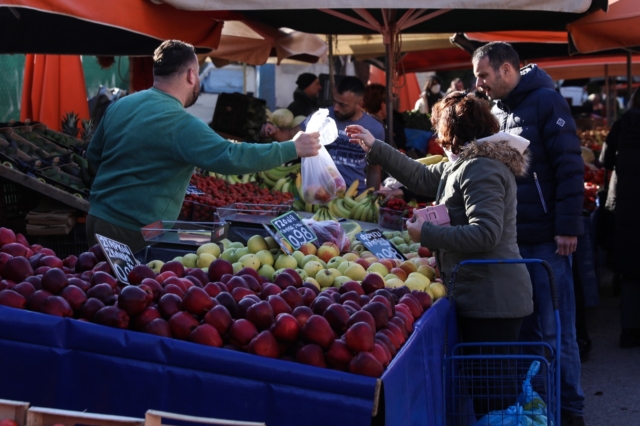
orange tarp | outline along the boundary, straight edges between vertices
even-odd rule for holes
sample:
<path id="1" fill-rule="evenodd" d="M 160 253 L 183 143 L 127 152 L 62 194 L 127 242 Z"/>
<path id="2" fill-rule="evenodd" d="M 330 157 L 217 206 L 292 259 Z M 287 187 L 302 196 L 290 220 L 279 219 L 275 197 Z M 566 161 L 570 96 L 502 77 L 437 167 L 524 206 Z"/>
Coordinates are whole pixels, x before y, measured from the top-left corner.
<path id="1" fill-rule="evenodd" d="M 223 12 L 212 12 L 204 11 L 196 12 L 180 10 L 166 4 L 156 4 L 148 0 L 110 0 L 106 2 L 92 0 L 88 1 L 68 0 L 0 0 L 0 7 L 10 7 L 35 9 L 40 11 L 63 15 L 101 24 L 115 27 L 153 37 L 161 40 L 178 38 L 199 47 L 213 49 L 217 47 L 222 29 L 222 22 L 216 20 L 228 18 L 233 15 Z"/>
<path id="2" fill-rule="evenodd" d="M 567 29 L 575 47 L 581 53 L 589 53 L 618 48 L 640 46 L 640 6 L 638 0 L 609 0 L 609 12 L 598 11 L 568 25 Z"/>
<path id="3" fill-rule="evenodd" d="M 61 130 L 60 122 L 65 113 L 72 111 L 80 115 L 80 119 L 89 119 L 89 112 L 83 70 L 80 57 L 71 55 L 52 55 L 28 54 L 26 58 L 20 117 L 21 121 L 28 119 L 45 123 L 50 129 Z"/>
<path id="4" fill-rule="evenodd" d="M 399 76 L 397 83 L 399 87 L 398 94 L 398 111 L 403 112 L 409 110 L 413 110 L 416 102 L 420 96 L 421 92 L 416 75 L 412 73 Z M 369 84 L 376 83 L 386 85 L 386 73 L 378 68 L 370 65 L 370 71 Z"/>

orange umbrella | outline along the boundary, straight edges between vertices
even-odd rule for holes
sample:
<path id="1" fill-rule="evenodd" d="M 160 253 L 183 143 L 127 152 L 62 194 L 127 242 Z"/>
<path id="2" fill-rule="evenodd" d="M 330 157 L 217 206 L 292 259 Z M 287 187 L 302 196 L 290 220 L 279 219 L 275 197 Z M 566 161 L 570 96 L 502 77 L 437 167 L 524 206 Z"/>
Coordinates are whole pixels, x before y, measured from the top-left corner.
<path id="1" fill-rule="evenodd" d="M 640 46 L 640 8 L 637 0 L 609 0 L 609 9 L 607 13 L 599 11 L 585 17 L 567 25 L 570 40 L 579 53 L 588 53 L 624 47 L 631 47 Z"/>
<path id="2" fill-rule="evenodd" d="M 404 74 L 398 77 L 398 111 L 403 112 L 409 110 L 413 110 L 416 102 L 420 96 L 421 92 L 419 84 L 416 76 L 413 72 L 408 74 Z M 376 83 L 384 85 L 386 84 L 386 73 L 375 66 L 370 66 L 370 72 L 369 83 Z"/>
<path id="3" fill-rule="evenodd" d="M 89 112 L 83 70 L 80 56 L 64 55 L 54 55 L 28 54 L 26 57 L 20 116 L 21 121 L 28 119 L 41 122 L 55 130 L 60 130 L 61 119 L 65 113 L 72 111 L 79 115 L 81 119 L 89 119 Z"/>
<path id="4" fill-rule="evenodd" d="M 0 0 L 0 35 L 4 41 L 0 45 L 0 53 L 38 53 L 104 55 L 151 55 L 156 47 L 165 39 L 178 39 L 191 43 L 203 53 L 217 47 L 222 29 L 222 22 L 216 19 L 228 19 L 232 14 L 223 12 L 179 10 L 168 4 L 159 5 L 147 0 L 109 0 L 109 2 L 68 0 Z"/>

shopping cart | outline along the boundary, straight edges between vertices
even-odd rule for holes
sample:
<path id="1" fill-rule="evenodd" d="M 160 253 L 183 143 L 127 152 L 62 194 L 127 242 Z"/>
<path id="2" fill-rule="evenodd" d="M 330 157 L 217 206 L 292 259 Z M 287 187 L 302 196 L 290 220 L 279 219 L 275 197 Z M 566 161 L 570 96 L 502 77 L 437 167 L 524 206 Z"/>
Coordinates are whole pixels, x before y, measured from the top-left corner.
<path id="1" fill-rule="evenodd" d="M 515 342 L 459 343 L 453 347 L 450 354 L 445 350 L 444 376 L 445 396 L 445 409 L 447 425 L 454 426 L 535 425 L 560 426 L 560 363 L 559 354 L 561 330 L 556 287 L 552 269 L 546 261 L 535 259 L 510 259 L 508 260 L 472 260 L 462 261 L 453 268 L 449 285 L 449 295 L 451 295 L 459 269 L 467 265 L 490 264 L 540 264 L 548 272 L 556 327 L 556 349 L 544 342 Z M 523 387 L 526 378 L 530 386 Z"/>

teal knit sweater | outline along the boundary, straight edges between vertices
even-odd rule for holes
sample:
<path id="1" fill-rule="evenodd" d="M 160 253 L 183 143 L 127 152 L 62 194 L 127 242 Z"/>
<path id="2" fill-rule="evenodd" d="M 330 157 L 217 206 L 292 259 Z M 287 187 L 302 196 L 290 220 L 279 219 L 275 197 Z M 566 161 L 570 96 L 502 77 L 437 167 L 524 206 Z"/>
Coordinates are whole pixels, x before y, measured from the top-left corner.
<path id="1" fill-rule="evenodd" d="M 215 133 L 201 120 L 186 112 L 179 100 L 159 90 L 152 88 L 126 97 L 111 105 L 99 125 L 87 151 L 87 159 L 97 171 L 90 195 L 90 214 L 126 229 L 138 230 L 143 226 L 158 220 L 176 220 L 178 216 L 194 166 L 224 174 L 241 174 L 267 170 L 297 158 L 294 142 L 264 144 L 232 143 Z"/>

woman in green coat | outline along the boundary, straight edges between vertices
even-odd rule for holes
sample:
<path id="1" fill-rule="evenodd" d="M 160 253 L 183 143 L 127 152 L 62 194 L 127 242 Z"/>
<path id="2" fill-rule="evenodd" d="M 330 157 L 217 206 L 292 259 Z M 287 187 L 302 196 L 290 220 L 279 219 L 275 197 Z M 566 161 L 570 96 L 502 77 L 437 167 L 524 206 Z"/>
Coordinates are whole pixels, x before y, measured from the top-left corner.
<path id="1" fill-rule="evenodd" d="M 452 92 L 434 106 L 431 119 L 439 137 L 438 141 L 449 157 L 449 162 L 426 166 L 407 157 L 384 142 L 375 140 L 369 132 L 360 126 L 349 126 L 346 130 L 353 143 L 359 143 L 368 153 L 368 163 L 381 165 L 384 170 L 414 192 L 435 198 L 437 203 L 446 205 L 450 220 L 450 226 L 441 226 L 419 219 L 406 224 L 413 240 L 436 252 L 441 277 L 446 284 L 454 265 L 466 259 L 520 259 L 516 238 L 516 177 L 527 173 L 526 139 L 505 133 L 498 133 L 499 125 L 487 101 L 467 92 Z M 468 342 L 517 342 L 522 319 L 533 312 L 531 280 L 524 264 L 490 265 L 468 265 L 460 269 L 452 293 L 457 305 L 458 321 L 461 340 Z"/>

